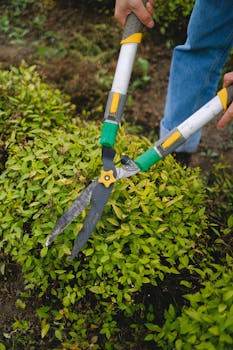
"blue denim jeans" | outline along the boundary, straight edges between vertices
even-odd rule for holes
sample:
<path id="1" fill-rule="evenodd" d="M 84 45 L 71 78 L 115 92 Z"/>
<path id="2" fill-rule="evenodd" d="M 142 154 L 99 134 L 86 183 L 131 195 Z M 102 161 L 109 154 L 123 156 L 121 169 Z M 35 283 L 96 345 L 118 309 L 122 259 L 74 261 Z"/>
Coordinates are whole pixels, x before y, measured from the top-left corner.
<path id="1" fill-rule="evenodd" d="M 177 46 L 174 50 L 171 64 L 170 73 L 164 116 L 160 124 L 160 135 L 161 137 L 178 125 L 215 96 L 223 67 L 225 63 L 230 50 L 233 46 L 233 0 L 196 0 L 189 23 L 187 33 L 187 39 L 184 45 Z M 185 143 L 176 150 L 182 152 L 194 153 L 197 149 L 201 136 L 201 130 L 189 138 Z"/>

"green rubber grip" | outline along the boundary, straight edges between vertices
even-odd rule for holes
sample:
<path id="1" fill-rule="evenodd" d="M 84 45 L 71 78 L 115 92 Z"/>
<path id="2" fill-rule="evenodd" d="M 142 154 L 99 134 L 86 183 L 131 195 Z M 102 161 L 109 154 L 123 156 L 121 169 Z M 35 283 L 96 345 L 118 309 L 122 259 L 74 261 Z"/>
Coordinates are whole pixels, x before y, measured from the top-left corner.
<path id="1" fill-rule="evenodd" d="M 109 147 L 113 147 L 115 143 L 116 138 L 119 127 L 119 124 L 113 123 L 106 121 L 104 121 L 100 140 L 100 144 L 103 146 Z"/>
<path id="2" fill-rule="evenodd" d="M 152 147 L 144 153 L 135 160 L 135 162 L 139 168 L 143 171 L 147 171 L 148 169 L 162 158 L 162 156 L 156 152 L 156 150 Z"/>

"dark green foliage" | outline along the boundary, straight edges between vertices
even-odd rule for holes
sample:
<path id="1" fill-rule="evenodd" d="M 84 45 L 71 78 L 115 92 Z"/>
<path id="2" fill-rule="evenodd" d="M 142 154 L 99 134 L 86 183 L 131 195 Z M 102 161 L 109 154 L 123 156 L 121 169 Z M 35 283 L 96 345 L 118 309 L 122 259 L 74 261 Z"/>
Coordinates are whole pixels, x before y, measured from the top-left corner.
<path id="1" fill-rule="evenodd" d="M 34 0 L 8 0 L 6 5 L 3 4 L 3 9 L 5 10 L 0 18 L 1 27 L 0 32 L 8 33 L 12 42 L 21 44 L 24 37 L 29 34 L 28 28 L 24 24 L 20 23 L 20 16 L 27 14 L 27 11 L 32 7 L 35 11 L 35 16 L 29 26 L 33 25 L 35 30 L 40 31 L 48 15 L 49 11 L 53 11 L 54 7 L 61 6 L 78 8 L 83 7 L 88 9 L 93 8 L 96 12 L 105 14 L 107 16 L 113 16 L 114 12 L 115 0 L 101 0 L 96 1 L 91 0 L 79 1 L 80 2 L 70 0 L 69 2 L 61 0 L 44 0 L 39 2 Z M 180 33 L 183 33 L 186 29 L 187 22 L 192 10 L 194 4 L 194 0 L 168 0 L 166 1 L 160 0 L 155 1 L 155 15 L 154 15 L 156 26 L 160 32 L 170 38 L 176 36 Z"/>
<path id="2" fill-rule="evenodd" d="M 232 175 L 230 169 L 228 169 L 227 165 L 220 164 L 216 164 L 209 180 L 208 188 L 209 206 L 209 214 L 211 217 L 213 222 L 220 224 L 222 228 L 226 227 L 228 218 L 233 212 L 233 193 L 231 190 L 233 186 L 233 182 Z"/>
<path id="3" fill-rule="evenodd" d="M 165 1 L 161 0 L 157 0 L 155 3 L 155 21 L 161 33 L 164 34 L 171 39 L 175 36 L 179 35 L 186 31 L 186 27 L 194 4 L 194 0 L 169 0 Z"/>
<path id="4" fill-rule="evenodd" d="M 164 349 L 178 349 L 191 350 L 195 349 L 226 350 L 231 350 L 233 342 L 233 292 L 232 288 L 233 278 L 232 259 L 228 257 L 228 268 L 222 267 L 218 265 L 212 267 L 212 272 L 209 277 L 209 280 L 204 283 L 201 290 L 193 295 L 188 295 L 187 298 L 190 302 L 190 306 L 183 309 L 181 316 L 177 316 L 172 304 L 166 314 L 166 321 L 161 330 L 155 326 L 149 325 L 147 326 L 158 333 L 154 336 L 154 340 Z"/>
<path id="5" fill-rule="evenodd" d="M 215 251 L 215 258 L 216 262 L 221 264 L 225 264 L 226 255 L 233 257 L 233 238 L 232 234 L 233 230 L 233 183 L 232 173 L 229 168 L 225 165 L 220 164 L 216 164 L 215 168 L 209 181 L 208 192 L 208 216 L 210 217 L 212 225 L 210 227 L 210 233 L 212 237 L 213 243 L 216 248 Z"/>

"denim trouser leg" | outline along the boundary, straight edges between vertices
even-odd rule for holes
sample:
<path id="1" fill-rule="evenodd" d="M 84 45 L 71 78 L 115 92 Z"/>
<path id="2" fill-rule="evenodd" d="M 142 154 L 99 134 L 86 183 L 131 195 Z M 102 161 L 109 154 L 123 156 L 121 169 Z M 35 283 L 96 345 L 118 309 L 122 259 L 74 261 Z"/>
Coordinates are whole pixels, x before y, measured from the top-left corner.
<path id="1" fill-rule="evenodd" d="M 220 77 L 222 68 L 225 63 L 230 50 L 233 45 L 233 0 L 196 0 L 188 27 L 187 35 L 187 39 L 184 45 L 177 46 L 174 50 L 171 65 L 170 76 L 165 109 L 163 118 L 160 125 L 160 136 L 162 137 L 169 131 L 182 122 L 212 98 L 213 98 L 216 92 Z M 177 151 L 192 153 L 196 151 L 201 137 L 201 131 L 198 131 L 187 140 L 185 144 L 179 147 Z"/>

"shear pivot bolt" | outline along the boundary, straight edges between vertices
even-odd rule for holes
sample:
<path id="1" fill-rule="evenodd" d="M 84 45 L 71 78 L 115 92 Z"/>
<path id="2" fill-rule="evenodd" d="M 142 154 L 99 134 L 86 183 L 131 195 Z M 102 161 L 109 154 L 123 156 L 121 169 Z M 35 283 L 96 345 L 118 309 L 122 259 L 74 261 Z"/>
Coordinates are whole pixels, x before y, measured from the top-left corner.
<path id="1" fill-rule="evenodd" d="M 113 170 L 109 170 L 109 171 L 102 170 L 101 173 L 100 177 L 98 181 L 98 182 L 103 184 L 106 188 L 110 187 L 111 184 L 115 182 L 116 182 L 116 178 L 114 177 Z"/>

